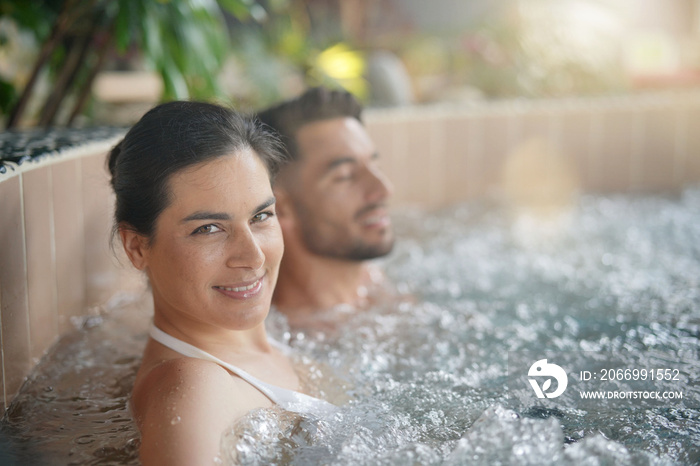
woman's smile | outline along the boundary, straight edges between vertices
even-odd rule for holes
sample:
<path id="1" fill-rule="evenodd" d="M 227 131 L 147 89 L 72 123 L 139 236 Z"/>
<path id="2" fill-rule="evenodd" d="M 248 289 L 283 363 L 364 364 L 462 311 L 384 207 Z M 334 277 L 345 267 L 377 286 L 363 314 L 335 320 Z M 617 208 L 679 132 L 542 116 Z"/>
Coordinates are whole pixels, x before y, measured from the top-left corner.
<path id="1" fill-rule="evenodd" d="M 266 276 L 262 276 L 254 280 L 248 284 L 240 284 L 233 286 L 214 286 L 213 288 L 226 296 L 237 299 L 247 299 L 258 296 L 263 287 L 263 281 Z"/>

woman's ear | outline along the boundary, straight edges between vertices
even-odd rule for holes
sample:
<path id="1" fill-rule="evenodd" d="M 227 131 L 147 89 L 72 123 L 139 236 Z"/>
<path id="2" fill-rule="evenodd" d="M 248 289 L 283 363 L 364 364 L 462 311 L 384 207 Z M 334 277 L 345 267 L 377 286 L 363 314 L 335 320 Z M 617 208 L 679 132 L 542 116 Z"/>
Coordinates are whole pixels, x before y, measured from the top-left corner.
<path id="1" fill-rule="evenodd" d="M 119 234 L 125 251 L 134 267 L 140 270 L 144 270 L 147 265 L 147 259 L 148 239 L 142 235 L 127 227 L 121 226 L 119 228 Z"/>

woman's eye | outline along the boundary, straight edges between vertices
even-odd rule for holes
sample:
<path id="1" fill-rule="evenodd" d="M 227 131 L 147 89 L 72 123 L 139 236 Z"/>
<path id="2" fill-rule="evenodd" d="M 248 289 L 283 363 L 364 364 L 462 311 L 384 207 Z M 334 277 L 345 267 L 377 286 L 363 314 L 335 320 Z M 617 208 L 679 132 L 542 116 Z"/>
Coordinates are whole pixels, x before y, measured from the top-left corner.
<path id="1" fill-rule="evenodd" d="M 198 229 L 194 230 L 193 234 L 209 234 L 217 232 L 222 230 L 220 228 L 213 224 L 208 224 L 197 228 Z"/>
<path id="2" fill-rule="evenodd" d="M 257 214 L 253 217 L 253 222 L 256 223 L 262 222 L 268 219 L 274 215 L 272 212 L 265 211 L 267 212 L 261 212 Z"/>

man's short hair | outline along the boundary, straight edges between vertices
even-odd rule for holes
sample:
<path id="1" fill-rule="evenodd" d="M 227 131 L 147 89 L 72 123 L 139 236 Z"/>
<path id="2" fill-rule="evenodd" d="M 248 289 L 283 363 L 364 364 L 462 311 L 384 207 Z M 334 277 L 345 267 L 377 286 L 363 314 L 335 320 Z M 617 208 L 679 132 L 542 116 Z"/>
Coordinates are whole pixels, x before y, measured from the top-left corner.
<path id="1" fill-rule="evenodd" d="M 303 126 L 310 123 L 336 118 L 347 117 L 354 118 L 361 122 L 362 105 L 349 92 L 341 90 L 333 90 L 323 87 L 318 87 L 310 89 L 298 97 L 281 103 L 258 113 L 259 120 L 277 133 L 284 145 L 292 161 L 299 160 L 298 148 L 295 139 L 296 132 Z"/>

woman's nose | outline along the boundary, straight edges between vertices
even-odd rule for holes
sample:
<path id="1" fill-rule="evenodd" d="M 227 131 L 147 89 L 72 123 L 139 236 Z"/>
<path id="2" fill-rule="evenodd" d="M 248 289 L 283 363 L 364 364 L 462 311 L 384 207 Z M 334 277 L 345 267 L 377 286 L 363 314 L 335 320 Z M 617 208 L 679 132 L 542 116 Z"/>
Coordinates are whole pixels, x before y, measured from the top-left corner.
<path id="1" fill-rule="evenodd" d="M 227 266 L 232 267 L 238 267 L 249 268 L 255 270 L 262 268 L 265 261 L 265 256 L 256 237 L 249 228 L 244 228 L 234 232 L 233 236 L 230 240 L 230 244 L 228 252 Z"/>

